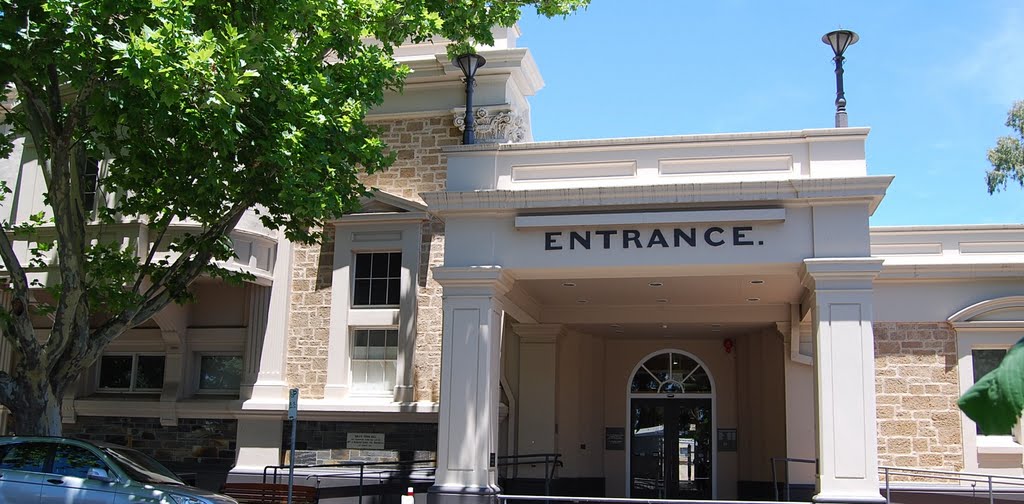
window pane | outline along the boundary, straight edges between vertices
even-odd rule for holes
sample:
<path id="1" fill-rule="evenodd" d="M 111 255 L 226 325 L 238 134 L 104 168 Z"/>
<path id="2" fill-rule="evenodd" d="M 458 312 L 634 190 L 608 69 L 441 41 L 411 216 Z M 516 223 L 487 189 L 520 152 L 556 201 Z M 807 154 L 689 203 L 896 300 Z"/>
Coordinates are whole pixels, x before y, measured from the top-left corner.
<path id="1" fill-rule="evenodd" d="M 16 470 L 34 472 L 42 472 L 49 454 L 52 445 L 47 443 L 22 443 L 14 446 L 8 449 L 0 462 L 0 470 Z"/>
<path id="2" fill-rule="evenodd" d="M 385 358 L 385 348 L 382 346 L 371 346 L 368 350 L 368 354 L 367 358 L 374 360 L 381 360 Z"/>
<path id="3" fill-rule="evenodd" d="M 367 254 L 356 254 L 355 269 L 355 279 L 366 279 L 370 278 L 370 267 L 372 258 L 372 254 Z"/>
<path id="4" fill-rule="evenodd" d="M 86 478 L 89 468 L 99 468 L 106 469 L 106 466 L 91 452 L 81 447 L 68 445 L 58 445 L 53 464 L 52 473 L 79 478 Z"/>
<path id="5" fill-rule="evenodd" d="M 402 253 L 390 253 L 389 257 L 388 276 L 393 278 L 400 277 L 401 273 L 401 267 Z"/>
<path id="6" fill-rule="evenodd" d="M 383 305 L 387 304 L 387 279 L 375 279 L 371 281 L 369 305 Z"/>
<path id="7" fill-rule="evenodd" d="M 353 297 L 353 304 L 357 306 L 364 306 L 370 304 L 370 289 L 371 281 L 368 279 L 364 280 L 357 280 L 355 281 Z"/>
<path id="8" fill-rule="evenodd" d="M 360 390 L 364 388 L 363 385 L 367 384 L 367 367 L 368 363 L 365 361 L 353 361 L 351 365 L 351 371 L 352 375 L 353 387 Z"/>
<path id="9" fill-rule="evenodd" d="M 102 356 L 100 366 L 100 371 L 99 388 L 121 388 L 126 389 L 130 388 L 131 383 L 132 361 L 132 356 Z"/>
<path id="10" fill-rule="evenodd" d="M 164 370 L 164 356 L 139 356 L 134 389 L 161 389 L 163 386 Z"/>
<path id="11" fill-rule="evenodd" d="M 388 253 L 374 253 L 372 256 L 371 277 L 376 278 L 383 278 L 387 277 L 388 267 Z"/>
<path id="12" fill-rule="evenodd" d="M 384 385 L 383 382 L 384 378 L 383 365 L 379 362 L 367 362 L 366 383 L 373 386 L 368 388 L 376 390 L 382 390 Z"/>
<path id="13" fill-rule="evenodd" d="M 386 304 L 391 305 L 398 305 L 400 302 L 400 293 L 401 295 L 400 280 L 398 279 L 391 279 L 387 281 L 387 289 Z"/>
<path id="14" fill-rule="evenodd" d="M 649 373 L 645 369 L 641 367 L 636 373 L 631 384 L 631 392 L 656 392 L 659 387 L 659 382 Z"/>
<path id="15" fill-rule="evenodd" d="M 240 386 L 243 362 L 241 356 L 202 356 L 200 367 L 200 389 L 217 390 L 238 390 Z"/>
<path id="16" fill-rule="evenodd" d="M 384 364 L 385 367 L 384 388 L 385 391 L 389 391 L 393 390 L 396 384 L 397 367 L 397 363 L 393 361 L 389 361 Z"/>
<path id="17" fill-rule="evenodd" d="M 977 382 L 987 374 L 995 369 L 1001 362 L 1007 353 L 1007 349 L 972 349 L 973 373 L 974 381 Z M 987 433 L 989 435 L 1011 435 L 1011 430 L 1005 432 Z M 976 426 L 976 432 L 979 436 L 984 434 L 978 426 Z"/>
<path id="18" fill-rule="evenodd" d="M 660 381 L 666 381 L 670 378 L 669 373 L 669 354 L 662 354 L 649 358 L 643 365 Z"/>
<path id="19" fill-rule="evenodd" d="M 994 370 L 999 365 L 1008 351 L 1004 349 L 977 349 L 972 351 L 974 381 L 977 382 L 985 375 Z"/>

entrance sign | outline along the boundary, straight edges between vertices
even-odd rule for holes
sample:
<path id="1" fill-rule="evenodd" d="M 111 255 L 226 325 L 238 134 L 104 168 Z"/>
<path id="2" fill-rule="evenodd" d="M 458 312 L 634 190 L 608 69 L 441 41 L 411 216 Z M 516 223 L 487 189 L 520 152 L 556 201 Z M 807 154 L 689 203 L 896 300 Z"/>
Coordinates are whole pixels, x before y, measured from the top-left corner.
<path id="1" fill-rule="evenodd" d="M 703 228 L 694 227 L 656 228 L 648 230 L 630 229 L 613 229 L 554 231 L 544 232 L 544 250 L 551 251 L 609 249 L 682 248 L 764 246 L 764 241 L 756 238 L 755 228 L 751 226 L 723 226 L 714 225 Z"/>

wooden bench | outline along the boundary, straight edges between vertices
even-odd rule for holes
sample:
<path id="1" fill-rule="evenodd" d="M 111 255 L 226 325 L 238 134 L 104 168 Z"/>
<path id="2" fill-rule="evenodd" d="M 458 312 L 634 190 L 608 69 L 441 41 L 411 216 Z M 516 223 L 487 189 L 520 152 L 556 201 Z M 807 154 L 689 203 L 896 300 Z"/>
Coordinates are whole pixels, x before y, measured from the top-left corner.
<path id="1" fill-rule="evenodd" d="M 221 493 L 234 498 L 241 504 L 287 504 L 288 484 L 260 483 L 226 483 L 222 488 Z M 319 502 L 318 489 L 314 487 L 294 485 L 292 488 L 293 504 L 315 504 Z"/>

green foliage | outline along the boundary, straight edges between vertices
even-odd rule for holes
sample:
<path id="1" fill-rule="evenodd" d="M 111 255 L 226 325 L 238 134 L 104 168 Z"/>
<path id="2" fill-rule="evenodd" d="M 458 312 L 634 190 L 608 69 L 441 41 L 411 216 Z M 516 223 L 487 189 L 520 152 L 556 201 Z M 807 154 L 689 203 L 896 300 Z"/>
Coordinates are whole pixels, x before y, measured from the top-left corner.
<path id="1" fill-rule="evenodd" d="M 395 48 L 403 42 L 447 38 L 453 54 L 468 49 L 472 43 L 493 44 L 492 25 L 513 25 L 528 4 L 545 16 L 564 15 L 585 6 L 588 0 L 492 1 L 409 0 L 255 0 L 237 3 L 211 0 L 0 0 L 0 79 L 7 93 L 17 88 L 21 102 L 32 102 L 33 92 L 45 106 L 55 84 L 63 100 L 56 109 L 45 109 L 56 121 L 77 121 L 34 132 L 31 106 L 12 109 L 3 120 L 28 134 L 47 159 L 60 159 L 58 126 L 74 126 L 67 140 L 82 151 L 78 158 L 113 158 L 100 183 L 106 192 L 118 195 L 116 208 L 100 210 L 101 219 L 109 223 L 126 218 L 140 218 L 165 228 L 171 220 L 196 222 L 206 233 L 177 235 L 172 246 L 186 255 L 204 253 L 225 261 L 234 254 L 221 238 L 240 208 L 256 208 L 264 224 L 299 242 L 315 240 L 324 221 L 352 210 L 366 191 L 358 177 L 388 167 L 393 158 L 373 127 L 363 123 L 368 111 L 382 102 L 385 91 L 400 89 L 408 69 L 391 58 Z M 95 299 L 113 303 L 111 287 L 131 277 L 130 252 L 99 243 L 80 251 L 89 259 L 91 284 L 109 292 Z M 142 273 L 157 279 L 173 270 L 167 261 L 142 266 Z M 72 159 L 68 169 L 71 182 L 82 175 Z M 10 151 L 10 137 L 0 140 L 0 155 Z"/>
<path id="2" fill-rule="evenodd" d="M 1009 432 L 1016 424 L 1024 407 L 1024 339 L 1021 339 L 1009 350 L 998 367 L 978 380 L 958 401 L 959 408 L 978 425 L 984 433 L 989 434 Z"/>
<path id="3" fill-rule="evenodd" d="M 54 327 L 49 340 L 40 351 L 28 319 L 0 311 L 4 336 L 22 347 L 25 367 L 37 360 L 49 370 L 51 382 L 64 380 L 93 361 L 103 346 L 130 324 L 138 323 L 172 301 L 188 300 L 188 284 L 203 273 L 238 282 L 246 277 L 215 266 L 234 257 L 229 235 L 247 209 L 255 209 L 264 225 L 295 241 L 316 241 L 325 221 L 353 210 L 366 191 L 360 177 L 388 167 L 394 158 L 375 128 L 364 122 L 368 111 L 382 103 L 385 91 L 400 90 L 409 69 L 392 58 L 397 46 L 408 41 L 447 43 L 451 55 L 493 42 L 492 26 L 511 26 L 529 5 L 545 16 L 565 15 L 587 5 L 585 0 L 0 0 L 0 84 L 3 94 L 0 123 L 11 126 L 0 138 L 0 156 L 10 155 L 15 136 L 28 136 L 46 181 L 46 201 L 51 211 L 23 223 L 1 223 L 0 252 L 20 307 L 29 305 L 27 270 L 18 263 L 11 240 L 28 240 L 34 248 L 27 269 L 49 271 Z M 151 242 L 128 246 L 121 233 L 106 230 L 127 222 L 146 222 Z M 112 207 L 99 209 L 95 216 L 86 205 L 96 189 L 87 170 L 99 159 L 110 160 L 98 177 L 102 196 Z M 91 313 L 99 311 L 108 317 L 102 326 L 90 328 Z"/>
<path id="4" fill-rule="evenodd" d="M 988 190 L 990 194 L 1005 188 L 1010 180 L 1015 181 L 1024 187 L 1024 145 L 1022 141 L 1024 137 L 1024 101 L 1016 101 L 1008 114 L 1005 125 L 1014 131 L 1015 136 L 1005 136 L 997 139 L 997 145 L 988 151 L 988 159 L 993 168 L 986 173 Z"/>

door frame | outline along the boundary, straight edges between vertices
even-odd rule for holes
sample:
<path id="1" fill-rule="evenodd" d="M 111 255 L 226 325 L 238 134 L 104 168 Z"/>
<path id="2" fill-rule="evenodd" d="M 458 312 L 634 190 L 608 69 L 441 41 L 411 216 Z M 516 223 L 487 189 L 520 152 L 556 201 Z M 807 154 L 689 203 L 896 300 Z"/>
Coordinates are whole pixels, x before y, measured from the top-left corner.
<path id="1" fill-rule="evenodd" d="M 711 478 L 711 499 L 717 499 L 718 493 L 718 459 L 717 440 L 718 420 L 716 395 L 717 389 L 714 376 L 709 366 L 701 359 L 691 352 L 675 348 L 664 348 L 645 355 L 634 366 L 626 379 L 625 388 L 626 397 L 625 418 L 625 474 L 624 472 L 626 497 L 630 499 L 632 490 L 631 479 L 632 475 L 631 470 L 632 452 L 631 448 L 632 438 L 632 399 L 639 399 L 711 399 L 712 424 L 711 447 L 712 451 Z M 637 394 L 631 392 L 631 385 L 633 378 L 642 365 L 649 359 L 657 355 L 677 352 L 692 359 L 703 367 L 708 376 L 711 387 L 711 393 L 679 393 Z"/>

